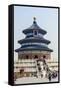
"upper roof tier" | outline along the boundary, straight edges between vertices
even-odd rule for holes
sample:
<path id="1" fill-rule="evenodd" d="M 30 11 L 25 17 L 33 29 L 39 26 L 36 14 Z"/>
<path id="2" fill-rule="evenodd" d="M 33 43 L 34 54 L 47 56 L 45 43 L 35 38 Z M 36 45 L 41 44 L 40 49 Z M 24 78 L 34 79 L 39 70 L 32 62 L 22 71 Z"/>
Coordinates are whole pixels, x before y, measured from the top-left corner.
<path id="1" fill-rule="evenodd" d="M 36 18 L 34 16 L 34 20 L 32 25 L 28 28 L 23 30 L 24 35 L 25 34 L 34 32 L 32 31 L 34 30 L 38 30 L 39 33 L 43 34 L 43 35 L 47 33 L 46 31 L 39 27 L 36 21 Z"/>

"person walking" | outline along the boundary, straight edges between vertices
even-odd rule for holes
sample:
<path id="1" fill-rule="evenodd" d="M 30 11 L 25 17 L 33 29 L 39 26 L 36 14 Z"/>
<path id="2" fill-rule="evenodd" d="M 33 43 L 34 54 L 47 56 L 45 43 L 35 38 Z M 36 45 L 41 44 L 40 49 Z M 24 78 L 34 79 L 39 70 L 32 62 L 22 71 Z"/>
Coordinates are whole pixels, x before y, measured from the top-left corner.
<path id="1" fill-rule="evenodd" d="M 43 63 L 46 64 L 46 60 L 45 62 L 46 56 L 44 54 L 43 59 Z"/>
<path id="2" fill-rule="evenodd" d="M 48 78 L 50 82 L 51 80 L 51 73 L 49 73 Z"/>

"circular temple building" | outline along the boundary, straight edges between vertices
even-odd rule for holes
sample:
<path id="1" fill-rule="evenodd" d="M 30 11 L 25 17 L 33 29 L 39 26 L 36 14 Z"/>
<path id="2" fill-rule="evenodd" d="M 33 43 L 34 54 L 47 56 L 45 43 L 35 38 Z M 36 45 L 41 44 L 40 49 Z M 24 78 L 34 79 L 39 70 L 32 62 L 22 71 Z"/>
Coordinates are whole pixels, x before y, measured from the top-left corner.
<path id="1" fill-rule="evenodd" d="M 45 39 L 44 36 L 47 32 L 38 26 L 37 21 L 36 23 L 36 19 L 34 16 L 34 20 L 32 25 L 28 28 L 24 30 L 23 29 L 23 33 L 26 35 L 25 39 L 19 40 L 18 43 L 21 44 L 21 45 L 22 46 L 14 51 L 18 52 L 18 59 L 36 59 L 34 58 L 40 59 L 41 57 L 41 56 L 45 55 L 46 57 L 46 59 L 50 59 L 50 55 L 51 57 L 50 53 L 54 50 L 49 49 L 48 46 L 50 43 L 50 41 Z"/>
<path id="2" fill-rule="evenodd" d="M 51 58 L 51 52 L 54 51 L 47 46 L 50 44 L 50 41 L 44 38 L 44 35 L 48 33 L 47 32 L 38 26 L 37 21 L 36 23 L 36 19 L 34 16 L 34 20 L 32 25 L 28 28 L 24 30 L 23 29 L 23 33 L 27 36 L 23 39 L 18 41 L 19 44 L 21 44 L 21 47 L 15 50 L 18 54 L 18 63 L 17 61 L 18 65 L 17 66 L 18 70 L 16 71 L 15 71 L 19 76 L 20 77 L 25 77 L 26 76 L 27 77 L 32 76 L 30 77 L 34 76 L 38 76 L 37 75 L 42 77 L 43 76 L 42 72 L 44 71 L 42 70 L 46 71 L 48 66 L 47 65 L 41 62 L 40 62 L 41 57 L 45 56 L 46 61 L 47 60 Z M 38 59 L 39 61 L 37 61 Z M 44 64 L 44 66 L 42 65 Z M 45 66 L 45 68 L 43 67 Z"/>

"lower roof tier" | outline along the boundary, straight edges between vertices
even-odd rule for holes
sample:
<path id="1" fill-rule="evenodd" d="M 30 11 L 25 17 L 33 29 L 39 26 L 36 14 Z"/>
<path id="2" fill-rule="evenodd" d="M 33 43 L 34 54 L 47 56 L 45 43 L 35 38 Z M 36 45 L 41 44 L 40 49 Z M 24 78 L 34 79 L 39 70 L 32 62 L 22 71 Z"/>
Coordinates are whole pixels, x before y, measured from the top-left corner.
<path id="1" fill-rule="evenodd" d="M 21 47 L 15 50 L 16 52 L 25 51 L 35 51 L 33 50 L 42 51 L 46 51 L 53 52 L 53 50 L 48 48 L 49 47 L 45 47 L 33 46 L 29 46 L 25 47 L 21 48 Z"/>
<path id="2" fill-rule="evenodd" d="M 39 43 L 37 42 L 49 44 L 50 42 L 50 41 L 43 38 L 33 37 L 31 38 L 26 38 L 18 41 L 18 43 L 22 44 L 23 43 L 29 43 L 30 41 L 30 43 L 34 42 Z"/>

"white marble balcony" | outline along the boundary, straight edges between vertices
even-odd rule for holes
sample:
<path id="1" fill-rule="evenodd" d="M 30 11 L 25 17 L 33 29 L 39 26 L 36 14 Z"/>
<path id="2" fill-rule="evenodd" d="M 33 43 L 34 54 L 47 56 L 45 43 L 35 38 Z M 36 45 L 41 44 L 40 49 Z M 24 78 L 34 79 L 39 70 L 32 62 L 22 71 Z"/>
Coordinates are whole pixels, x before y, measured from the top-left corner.
<path id="1" fill-rule="evenodd" d="M 24 72 L 36 72 L 36 68 L 24 68 Z M 20 72 L 21 68 L 14 68 L 14 72 Z"/>

